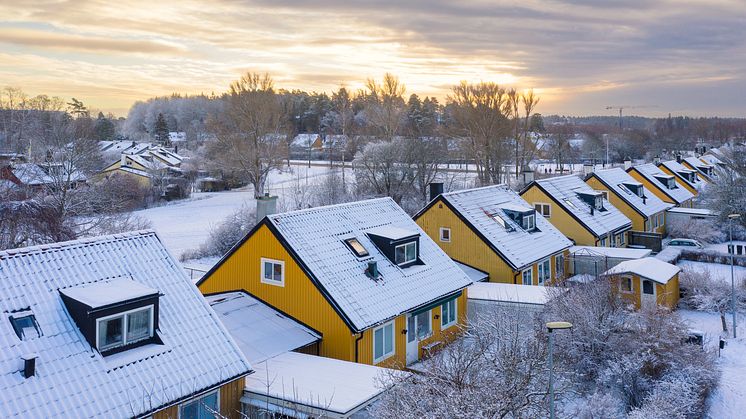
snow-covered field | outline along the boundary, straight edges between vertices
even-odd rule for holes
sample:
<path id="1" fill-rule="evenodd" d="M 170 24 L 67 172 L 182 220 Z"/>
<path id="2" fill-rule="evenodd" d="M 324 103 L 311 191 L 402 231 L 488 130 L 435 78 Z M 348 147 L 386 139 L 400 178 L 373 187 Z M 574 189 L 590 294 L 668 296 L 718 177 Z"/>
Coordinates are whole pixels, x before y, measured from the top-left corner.
<path id="1" fill-rule="evenodd" d="M 746 340 L 743 336 L 746 329 L 746 317 L 741 313 L 737 318 L 741 338 L 735 339 L 728 339 L 726 347 L 722 351 L 718 362 L 722 375 L 718 387 L 710 397 L 708 418 L 735 418 L 744 417 L 746 410 L 746 386 L 743 381 L 746 374 Z M 722 331 L 721 320 L 718 313 L 710 313 L 687 310 L 678 310 L 679 314 L 688 322 L 691 328 L 705 332 L 705 344 L 716 350 Z M 731 334 L 731 317 L 727 316 L 729 330 Z"/>

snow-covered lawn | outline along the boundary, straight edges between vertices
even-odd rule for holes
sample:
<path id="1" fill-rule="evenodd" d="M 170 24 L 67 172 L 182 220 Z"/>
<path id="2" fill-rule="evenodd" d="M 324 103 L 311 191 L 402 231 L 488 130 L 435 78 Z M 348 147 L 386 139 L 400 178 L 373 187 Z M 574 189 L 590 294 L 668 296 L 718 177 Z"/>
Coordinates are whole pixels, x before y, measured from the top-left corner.
<path id="1" fill-rule="evenodd" d="M 701 262 L 685 260 L 680 260 L 677 265 L 683 269 L 693 270 L 703 272 L 708 272 L 713 280 L 720 280 L 730 284 L 731 280 L 731 269 L 730 265 L 714 263 Z M 746 267 L 734 266 L 734 272 L 736 281 L 736 285 L 746 280 Z"/>
<path id="2" fill-rule="evenodd" d="M 145 209 L 134 213 L 150 221 L 154 229 L 167 247 L 177 258 L 186 251 L 196 248 L 206 240 L 213 227 L 242 206 L 252 210 L 256 205 L 252 187 L 248 187 L 220 192 L 193 193 L 189 199 L 181 201 L 175 201 L 166 205 Z M 293 167 L 291 171 L 286 169 L 281 172 L 274 171 L 270 175 L 266 190 L 273 195 L 278 195 L 281 199 L 292 191 L 295 184 L 305 185 L 320 181 L 330 170 L 326 167 L 314 167 L 309 168 L 303 167 Z M 349 168 L 347 175 L 352 176 Z"/>
<path id="3" fill-rule="evenodd" d="M 727 345 L 722 351 L 718 363 L 722 374 L 718 388 L 714 391 L 709 400 L 709 412 L 708 417 L 715 418 L 733 418 L 744 417 L 746 410 L 746 386 L 743 381 L 746 376 L 746 340 L 743 336 L 746 329 L 746 316 L 740 313 L 737 320 L 741 337 L 735 340 L 731 338 L 727 340 Z M 679 314 L 690 324 L 691 328 L 705 333 L 705 343 L 716 350 L 722 331 L 721 320 L 719 314 L 687 310 L 678 310 Z M 731 322 L 731 317 L 727 316 L 729 332 L 732 337 Z"/>

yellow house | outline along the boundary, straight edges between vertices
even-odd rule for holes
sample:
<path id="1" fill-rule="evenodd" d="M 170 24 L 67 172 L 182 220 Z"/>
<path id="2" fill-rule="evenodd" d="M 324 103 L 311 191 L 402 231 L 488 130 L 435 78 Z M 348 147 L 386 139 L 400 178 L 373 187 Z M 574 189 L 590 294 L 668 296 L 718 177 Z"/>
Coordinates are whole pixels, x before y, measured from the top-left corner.
<path id="1" fill-rule="evenodd" d="M 686 168 L 696 171 L 698 178 L 707 183 L 713 183 L 717 177 L 716 167 L 698 158 L 689 156 L 683 159 L 681 163 Z"/>
<path id="2" fill-rule="evenodd" d="M 695 197 L 698 195 L 698 188 L 702 186 L 703 183 L 698 176 L 696 169 L 691 169 L 686 167 L 681 163 L 674 160 L 665 161 L 658 164 L 658 168 L 665 173 L 676 178 L 676 183 L 687 190 Z"/>
<path id="3" fill-rule="evenodd" d="M 453 260 L 486 273 L 489 282 L 497 282 L 530 285 L 542 285 L 565 276 L 565 255 L 573 243 L 543 217 L 537 217 L 536 211 L 516 193 L 502 184 L 441 194 L 436 197 L 414 217 L 417 223 Z"/>
<path id="4" fill-rule="evenodd" d="M 609 202 L 631 220 L 633 231 L 661 233 L 665 233 L 665 211 L 674 205 L 665 203 L 642 184 L 621 168 L 611 168 L 613 169 L 599 170 L 590 174 L 583 180 L 595 190 L 600 191 Z"/>
<path id="5" fill-rule="evenodd" d="M 674 176 L 661 170 L 651 163 L 630 167 L 627 171 L 631 176 L 641 183 L 663 201 L 669 203 L 673 204 L 678 207 L 691 208 L 693 199 L 695 195 Z"/>
<path id="6" fill-rule="evenodd" d="M 304 210 L 267 216 L 213 268 L 198 283 L 199 289 L 206 295 L 228 291 L 241 290 L 321 334 L 319 355 L 343 360 L 388 367 L 402 367 L 418 360 L 456 335 L 466 320 L 466 287 L 471 283 L 464 273 L 417 225 L 392 199 L 383 198 Z"/>
<path id="7" fill-rule="evenodd" d="M 677 306 L 679 299 L 679 276 L 680 268 L 653 257 L 625 261 L 608 270 L 604 275 L 612 280 L 621 297 L 633 304 L 638 308 L 650 308 L 661 306 L 673 309 Z"/>
<path id="8" fill-rule="evenodd" d="M 532 205 L 539 214 L 544 216 L 550 223 L 577 245 L 609 247 L 627 247 L 626 232 L 632 228 L 631 220 L 604 198 L 602 193 L 593 189 L 579 177 L 575 175 L 568 175 L 542 179 L 532 182 L 520 193 L 522 198 Z"/>

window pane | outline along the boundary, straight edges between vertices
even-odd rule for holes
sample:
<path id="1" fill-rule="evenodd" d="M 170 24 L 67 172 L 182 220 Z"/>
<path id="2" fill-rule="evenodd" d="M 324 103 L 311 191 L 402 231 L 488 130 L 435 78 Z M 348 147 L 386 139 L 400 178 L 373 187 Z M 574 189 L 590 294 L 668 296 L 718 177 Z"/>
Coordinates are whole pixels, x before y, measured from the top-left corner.
<path id="1" fill-rule="evenodd" d="M 414 316 L 410 316 L 407 320 L 407 340 L 408 342 L 412 342 L 415 340 L 416 336 L 416 327 L 415 318 Z"/>
<path id="2" fill-rule="evenodd" d="M 383 343 L 384 345 L 383 338 L 384 332 L 382 328 L 375 330 L 374 335 L 374 358 L 377 359 L 381 358 L 383 355 Z"/>
<path id="3" fill-rule="evenodd" d="M 383 330 L 384 330 L 384 354 L 388 354 L 392 353 L 394 349 L 393 346 L 393 324 L 388 324 L 390 325 L 385 326 Z"/>
<path id="4" fill-rule="evenodd" d="M 187 404 L 181 405 L 180 419 L 198 419 L 198 401 L 194 401 Z"/>
<path id="5" fill-rule="evenodd" d="M 273 265 L 271 262 L 264 262 L 264 278 L 267 279 L 271 280 L 272 279 Z"/>
<path id="6" fill-rule="evenodd" d="M 409 263 L 409 261 L 414 261 L 416 258 L 416 245 L 415 243 L 411 243 L 406 245 L 406 259 Z"/>
<path id="7" fill-rule="evenodd" d="M 405 262 L 405 250 L 404 246 L 400 246 L 395 248 L 395 263 L 397 264 L 401 264 Z"/>
<path id="8" fill-rule="evenodd" d="M 280 264 L 273 264 L 274 278 L 272 278 L 276 281 L 281 282 L 282 280 L 282 265 Z"/>
<path id="9" fill-rule="evenodd" d="M 123 317 L 119 317 L 99 322 L 99 350 L 108 349 L 123 344 Z"/>
<path id="10" fill-rule="evenodd" d="M 654 284 L 650 281 L 645 280 L 644 282 L 643 280 L 643 293 L 650 295 L 654 294 L 653 285 Z"/>
<path id="11" fill-rule="evenodd" d="M 217 403 L 217 393 L 211 393 L 201 398 L 199 402 L 199 419 L 212 419 L 216 416 L 212 412 L 217 412 L 218 408 Z"/>
<path id="12" fill-rule="evenodd" d="M 129 343 L 150 337 L 150 317 L 151 309 L 149 309 L 127 314 L 127 320 L 128 324 L 127 329 L 127 342 Z"/>
<path id="13" fill-rule="evenodd" d="M 430 335 L 430 311 L 426 311 L 428 312 L 421 313 L 417 315 L 417 336 L 420 340 Z"/>
<path id="14" fill-rule="evenodd" d="M 449 323 L 449 308 L 450 302 L 448 302 L 442 305 L 441 306 L 441 318 L 442 320 L 440 324 L 445 325 Z"/>

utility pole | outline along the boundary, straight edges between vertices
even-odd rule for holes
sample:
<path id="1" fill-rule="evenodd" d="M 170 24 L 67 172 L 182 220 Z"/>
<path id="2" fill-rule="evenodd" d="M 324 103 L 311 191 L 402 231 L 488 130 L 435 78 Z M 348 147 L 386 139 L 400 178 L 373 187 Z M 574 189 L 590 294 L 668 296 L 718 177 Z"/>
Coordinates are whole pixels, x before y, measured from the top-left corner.
<path id="1" fill-rule="evenodd" d="M 732 224 L 733 220 L 739 218 L 741 214 L 730 214 L 728 216 L 730 243 L 729 247 L 731 270 L 732 293 L 731 306 L 732 312 L 733 332 L 733 336 L 734 340 L 737 336 L 736 327 L 736 295 L 735 291 L 734 258 L 735 249 L 733 243 L 732 228 Z"/>

